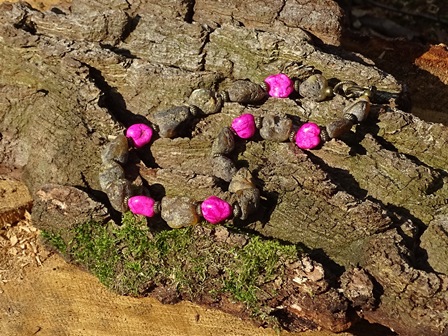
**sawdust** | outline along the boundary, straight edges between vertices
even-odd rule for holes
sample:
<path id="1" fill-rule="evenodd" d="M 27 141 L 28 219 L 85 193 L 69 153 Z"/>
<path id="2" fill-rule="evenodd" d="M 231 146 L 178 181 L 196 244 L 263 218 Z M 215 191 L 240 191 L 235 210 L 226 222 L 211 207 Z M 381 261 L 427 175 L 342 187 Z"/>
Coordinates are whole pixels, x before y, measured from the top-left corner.
<path id="1" fill-rule="evenodd" d="M 39 233 L 37 229 L 31 225 L 30 217 L 30 213 L 26 211 L 23 218 L 16 223 L 6 223 L 0 232 L 0 264 L 0 283 L 6 283 L 13 281 L 22 280 L 24 277 L 26 267 L 32 268 L 39 266 L 48 258 L 49 254 L 48 250 L 42 247 L 38 242 Z"/>

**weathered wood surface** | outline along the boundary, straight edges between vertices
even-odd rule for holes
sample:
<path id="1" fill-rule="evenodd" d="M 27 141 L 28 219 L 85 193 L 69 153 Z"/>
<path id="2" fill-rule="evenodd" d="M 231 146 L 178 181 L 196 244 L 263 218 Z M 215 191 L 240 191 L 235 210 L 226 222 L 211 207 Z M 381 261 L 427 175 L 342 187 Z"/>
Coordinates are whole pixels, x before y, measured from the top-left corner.
<path id="1" fill-rule="evenodd" d="M 47 206 L 50 201 L 36 192 L 49 183 L 79 187 L 95 196 L 101 195 L 98 180 L 101 148 L 110 136 L 122 132 L 123 127 L 170 106 L 184 104 L 195 88 L 225 88 L 231 80 L 241 78 L 260 81 L 269 74 L 281 71 L 293 74 L 300 63 L 313 66 L 328 77 L 343 80 L 355 79 L 360 85 L 375 85 L 380 90 L 382 104 L 398 97 L 402 87 L 396 80 L 357 55 L 328 53 L 314 46 L 306 33 L 289 22 L 294 8 L 300 8 L 307 1 L 289 1 L 282 7 L 275 2 L 269 2 L 271 16 L 260 16 L 244 6 L 230 5 L 220 12 L 205 1 L 152 4 L 116 0 L 112 2 L 74 1 L 71 12 L 38 12 L 24 5 L 3 5 L 0 9 L 0 55 L 3 60 L 0 78 L 0 124 L 3 165 L 23 168 L 27 184 L 36 196 L 37 208 L 49 212 L 45 225 L 58 225 L 60 219 L 48 222 L 53 216 Z M 436 228 L 446 221 L 448 192 L 447 181 L 448 154 L 446 150 L 447 128 L 442 125 L 427 123 L 388 104 L 375 106 L 367 124 L 359 126 L 342 140 L 334 140 L 313 152 L 304 152 L 287 143 L 249 142 L 244 147 L 237 159 L 254 171 L 263 197 L 262 210 L 245 225 L 263 235 L 302 244 L 311 250 L 314 257 L 340 275 L 346 270 L 346 280 L 356 265 L 364 269 L 374 281 L 374 289 L 364 306 L 352 304 L 359 314 L 373 322 L 383 324 L 404 335 L 442 335 L 448 331 L 447 308 L 448 304 L 446 262 L 440 257 L 446 255 L 446 231 L 438 229 L 425 230 L 428 226 Z M 311 120 L 323 124 L 339 116 L 347 100 L 337 98 L 321 103 L 299 100 L 269 100 L 262 106 L 245 108 L 236 104 L 226 104 L 222 112 L 199 121 L 193 130 L 194 137 L 154 141 L 150 152 L 138 153 L 143 162 L 156 162 L 158 169 L 141 168 L 141 174 L 150 184 L 161 183 L 168 194 L 190 194 L 193 186 L 198 199 L 211 193 L 223 193 L 214 183 L 208 162 L 211 142 L 221 127 L 243 111 L 261 115 L 271 113 L 293 115 L 302 121 Z M 337 41 L 339 15 L 321 34 Z M 305 314 L 305 318 L 329 328 L 333 322 Z M 269 4 L 261 1 L 250 8 L 263 8 Z M 232 19 L 245 23 L 246 27 L 235 23 Z"/>

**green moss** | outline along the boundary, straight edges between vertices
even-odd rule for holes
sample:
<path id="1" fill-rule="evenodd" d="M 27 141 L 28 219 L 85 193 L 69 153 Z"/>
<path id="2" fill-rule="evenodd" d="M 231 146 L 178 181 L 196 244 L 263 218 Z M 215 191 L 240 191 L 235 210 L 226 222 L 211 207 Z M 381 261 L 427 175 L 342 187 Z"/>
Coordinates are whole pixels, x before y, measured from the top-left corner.
<path id="1" fill-rule="evenodd" d="M 116 241 L 113 235 L 107 226 L 94 222 L 87 222 L 74 228 L 74 237 L 69 243 L 69 252 L 74 261 L 83 265 L 96 275 L 103 284 L 110 286 L 114 280 L 115 270 L 120 257 L 116 247 Z"/>
<path id="2" fill-rule="evenodd" d="M 65 243 L 59 235 L 45 233 L 46 239 L 70 258 L 85 267 L 98 277 L 101 282 L 119 293 L 129 295 L 142 295 L 155 286 L 164 286 L 176 291 L 185 299 L 194 300 L 204 296 L 217 299 L 221 296 L 243 303 L 252 316 L 265 321 L 269 319 L 269 307 L 263 307 L 263 298 L 275 297 L 274 280 L 284 275 L 284 264 L 288 261 L 295 261 L 300 250 L 294 245 L 286 245 L 274 240 L 268 240 L 246 234 L 247 243 L 242 247 L 214 240 L 213 228 L 192 227 L 175 230 L 165 230 L 154 233 L 148 227 L 146 220 L 128 213 L 123 216 L 122 226 L 89 222 L 79 225 L 71 231 L 72 240 Z"/>
<path id="3" fill-rule="evenodd" d="M 64 255 L 66 254 L 67 249 L 67 245 L 61 235 L 52 232 L 46 231 L 41 231 L 41 236 L 46 244 L 47 244 L 59 251 Z"/>
<path id="4" fill-rule="evenodd" d="M 257 310 L 257 305 L 263 285 L 270 282 L 283 273 L 283 264 L 289 259 L 297 258 L 298 252 L 297 247 L 293 245 L 284 245 L 277 241 L 265 240 L 257 236 L 253 236 L 250 240 L 248 244 L 241 249 L 235 249 L 231 252 L 235 255 L 233 263 L 229 264 L 225 281 L 225 290 L 229 291 L 235 299 L 246 304 L 249 308 Z M 274 297 L 275 293 L 266 293 Z"/>

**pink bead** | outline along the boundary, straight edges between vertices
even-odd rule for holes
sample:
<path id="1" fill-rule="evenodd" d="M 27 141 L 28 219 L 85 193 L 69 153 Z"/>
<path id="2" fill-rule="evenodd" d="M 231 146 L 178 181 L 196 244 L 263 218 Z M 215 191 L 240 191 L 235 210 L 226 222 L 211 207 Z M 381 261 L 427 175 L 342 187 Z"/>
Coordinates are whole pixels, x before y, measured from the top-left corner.
<path id="1" fill-rule="evenodd" d="M 281 73 L 269 76 L 264 80 L 268 87 L 268 94 L 273 97 L 278 98 L 287 98 L 294 90 L 294 82 L 286 75 Z"/>
<path id="2" fill-rule="evenodd" d="M 238 117 L 234 119 L 233 119 L 231 127 L 240 138 L 245 139 L 251 138 L 255 133 L 256 131 L 255 120 L 253 115 L 251 114 L 243 114 Z"/>
<path id="3" fill-rule="evenodd" d="M 134 196 L 129 198 L 128 203 L 129 208 L 131 212 L 138 215 L 142 215 L 147 217 L 151 217 L 155 214 L 154 210 L 154 206 L 155 202 L 151 197 L 143 196 Z"/>
<path id="4" fill-rule="evenodd" d="M 132 139 L 133 143 L 134 143 L 135 147 L 140 148 L 149 143 L 152 137 L 153 131 L 151 127 L 147 125 L 139 123 L 140 124 L 134 124 L 129 127 L 126 132 L 126 137 Z"/>
<path id="5" fill-rule="evenodd" d="M 211 196 L 203 201 L 201 205 L 202 216 L 209 222 L 213 224 L 216 224 L 230 217 L 232 213 L 232 208 L 230 204 L 223 200 L 215 196 Z"/>
<path id="6" fill-rule="evenodd" d="M 295 142 L 298 147 L 302 149 L 311 149 L 316 147 L 321 143 L 320 134 L 320 129 L 318 125 L 311 122 L 309 122 L 302 125 L 296 133 Z"/>

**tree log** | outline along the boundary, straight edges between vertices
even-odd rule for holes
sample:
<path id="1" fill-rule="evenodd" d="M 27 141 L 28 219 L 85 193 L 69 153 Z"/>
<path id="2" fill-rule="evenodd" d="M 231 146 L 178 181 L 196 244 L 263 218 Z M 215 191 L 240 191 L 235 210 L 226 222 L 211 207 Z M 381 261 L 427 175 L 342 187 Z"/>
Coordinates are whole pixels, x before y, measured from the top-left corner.
<path id="1" fill-rule="evenodd" d="M 70 11 L 59 10 L 39 12 L 24 4 L 0 5 L 0 55 L 3 60 L 0 78 L 0 142 L 2 165 L 23 169 L 25 180 L 34 197 L 33 219 L 38 226 L 50 232 L 64 232 L 90 220 L 107 222 L 105 208 L 109 206 L 106 196 L 100 189 L 98 175 L 101 168 L 101 150 L 110 137 L 122 133 L 125 127 L 139 121 L 151 121 L 154 113 L 175 105 L 184 105 L 193 90 L 199 88 L 223 90 L 236 78 L 260 82 L 269 74 L 283 72 L 292 75 L 302 71 L 301 65 L 311 66 L 329 78 L 355 81 L 362 86 L 376 85 L 378 92 L 368 120 L 340 139 L 330 141 L 317 150 L 303 151 L 288 143 L 272 143 L 263 140 L 238 144 L 237 165 L 246 166 L 255 174 L 255 182 L 262 195 L 261 210 L 244 222 L 234 221 L 234 228 L 301 246 L 307 252 L 278 277 L 282 283 L 278 296 L 261 297 L 272 311 L 280 310 L 291 329 L 324 328 L 340 332 L 356 322 L 358 316 L 389 327 L 401 335 L 447 335 L 448 278 L 446 263 L 446 227 L 448 190 L 447 175 L 448 153 L 445 149 L 448 130 L 445 125 L 431 124 L 398 109 L 403 87 L 395 79 L 361 56 L 325 46 L 318 47 L 306 29 L 327 43 L 338 44 L 342 14 L 334 1 L 325 0 L 321 8 L 300 0 L 281 2 L 254 1 L 249 7 L 234 0 L 225 5 L 208 1 L 176 1 L 152 3 L 122 0 L 93 2 L 74 0 Z M 173 139 L 156 139 L 149 150 L 133 151 L 127 170 L 128 178 L 139 176 L 155 195 L 188 195 L 199 201 L 211 194 L 228 196 L 213 176 L 210 160 L 211 143 L 221 128 L 241 113 L 289 115 L 296 120 L 326 124 L 339 117 L 350 100 L 337 97 L 318 103 L 302 98 L 267 100 L 262 106 L 245 106 L 226 102 L 221 112 L 198 120 L 188 131 L 192 136 Z M 223 296 L 218 304 L 206 295 L 198 297 L 163 284 L 150 283 L 143 291 L 164 299 L 172 297 L 196 300 L 247 316 L 249 312 Z M 223 243 L 218 229 L 210 230 L 198 227 L 193 230 L 193 238 L 209 234 L 212 242 Z M 228 231 L 224 245 L 239 237 L 239 233 Z M 316 21 L 307 15 L 311 10 L 320 14 Z M 118 282 L 110 287 L 126 294 Z M 269 282 L 264 289 L 268 292 L 275 285 Z M 62 235 L 67 242 L 74 236 Z"/>

